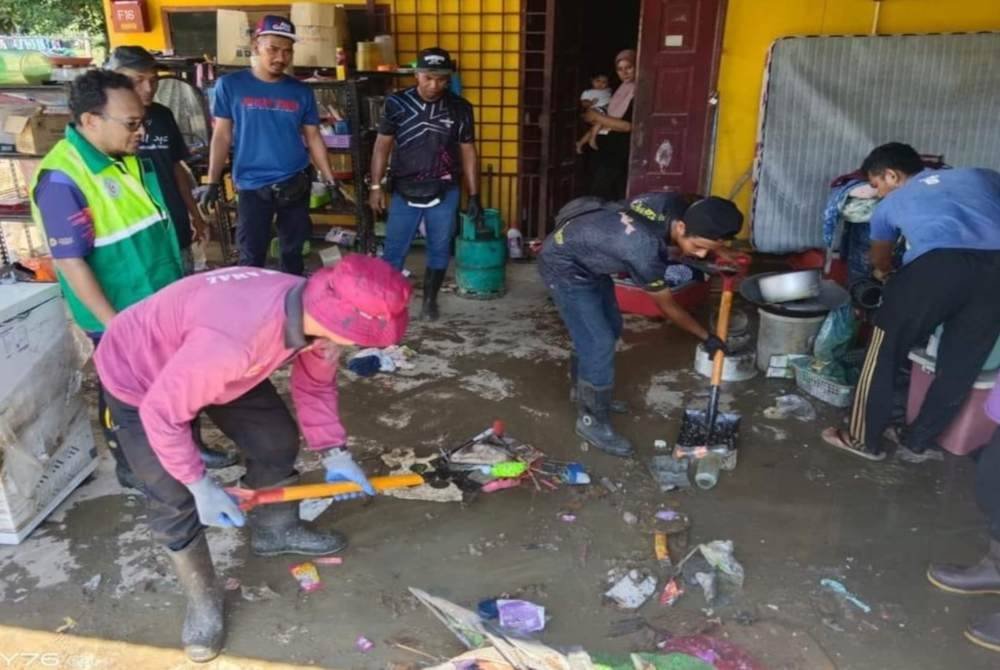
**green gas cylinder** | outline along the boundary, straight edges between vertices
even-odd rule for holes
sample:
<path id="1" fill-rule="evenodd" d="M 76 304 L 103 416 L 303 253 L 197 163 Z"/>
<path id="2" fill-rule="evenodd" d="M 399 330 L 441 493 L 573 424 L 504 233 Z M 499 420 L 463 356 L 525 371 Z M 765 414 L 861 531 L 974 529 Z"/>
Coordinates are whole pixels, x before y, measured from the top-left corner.
<path id="1" fill-rule="evenodd" d="M 501 234 L 502 223 L 498 209 L 483 209 L 483 231 L 477 231 L 475 221 L 463 214 L 461 218 L 461 233 L 456 242 L 455 252 L 456 258 L 456 279 L 459 296 L 488 299 L 502 296 L 505 291 L 506 243 Z"/>

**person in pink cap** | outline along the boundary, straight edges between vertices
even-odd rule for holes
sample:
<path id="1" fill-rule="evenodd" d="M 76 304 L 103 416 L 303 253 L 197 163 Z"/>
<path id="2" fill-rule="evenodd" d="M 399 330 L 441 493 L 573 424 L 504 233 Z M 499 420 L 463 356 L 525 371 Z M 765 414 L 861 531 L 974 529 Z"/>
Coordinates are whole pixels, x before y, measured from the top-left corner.
<path id="1" fill-rule="evenodd" d="M 236 502 L 205 472 L 189 425 L 200 412 L 205 412 L 245 456 L 246 474 L 242 483 L 253 489 L 290 485 L 297 481 L 296 463 L 300 428 L 308 449 L 322 453 L 326 481 L 354 481 L 369 495 L 375 491 L 346 448 L 346 432 L 339 418 L 336 376 L 340 344 L 383 347 L 398 343 L 406 331 L 411 288 L 402 275 L 382 260 L 354 254 L 306 279 L 261 268 L 231 267 L 183 279 L 120 313 L 110 324 L 96 352 L 95 363 L 118 434 L 122 451 L 141 483 L 148 502 L 148 522 L 155 540 L 166 548 L 188 599 L 181 640 L 191 661 L 206 662 L 220 653 L 224 637 L 223 600 L 203 530 L 205 526 L 244 526 L 245 519 Z M 322 532 L 301 522 L 296 502 L 263 506 L 250 513 L 251 550 L 262 557 L 284 554 L 327 555 L 343 550 L 348 541 L 337 531 Z M 276 369 L 291 362 L 291 389 L 298 425 L 268 378 Z"/>

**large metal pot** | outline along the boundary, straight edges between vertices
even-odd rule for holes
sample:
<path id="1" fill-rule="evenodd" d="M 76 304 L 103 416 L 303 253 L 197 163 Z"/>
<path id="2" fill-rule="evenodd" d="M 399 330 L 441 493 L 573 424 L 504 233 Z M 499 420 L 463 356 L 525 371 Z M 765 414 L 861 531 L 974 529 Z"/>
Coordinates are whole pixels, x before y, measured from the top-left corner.
<path id="1" fill-rule="evenodd" d="M 821 287 L 821 275 L 818 269 L 806 270 L 777 274 L 761 277 L 758 283 L 760 294 L 765 302 L 774 303 L 783 303 L 817 297 L 820 293 Z"/>

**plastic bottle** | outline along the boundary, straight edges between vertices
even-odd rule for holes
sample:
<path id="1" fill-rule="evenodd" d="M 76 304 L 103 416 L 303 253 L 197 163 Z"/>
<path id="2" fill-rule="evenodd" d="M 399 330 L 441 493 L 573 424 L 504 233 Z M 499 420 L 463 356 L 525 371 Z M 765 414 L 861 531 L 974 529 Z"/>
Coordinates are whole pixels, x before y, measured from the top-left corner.
<path id="1" fill-rule="evenodd" d="M 697 465 L 695 477 L 695 482 L 698 487 L 704 490 L 708 490 L 714 487 L 717 483 L 722 462 L 720 457 L 716 454 L 710 452 L 697 461 Z"/>
<path id="2" fill-rule="evenodd" d="M 523 258 L 523 238 L 519 229 L 511 227 L 507 233 L 507 240 L 508 254 L 510 259 L 519 259 Z"/>

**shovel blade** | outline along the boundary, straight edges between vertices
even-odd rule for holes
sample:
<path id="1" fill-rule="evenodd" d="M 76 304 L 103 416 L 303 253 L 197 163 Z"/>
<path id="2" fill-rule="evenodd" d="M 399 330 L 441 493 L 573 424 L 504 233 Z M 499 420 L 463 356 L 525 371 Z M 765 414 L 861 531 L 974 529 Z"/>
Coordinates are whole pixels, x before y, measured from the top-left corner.
<path id="1" fill-rule="evenodd" d="M 735 413 L 718 413 L 715 418 L 714 425 L 710 431 L 707 422 L 707 412 L 703 410 L 687 409 L 683 417 L 677 444 L 683 447 L 698 447 L 703 446 L 710 449 L 714 447 L 724 447 L 730 450 L 735 449 L 740 426 L 741 416 Z"/>

